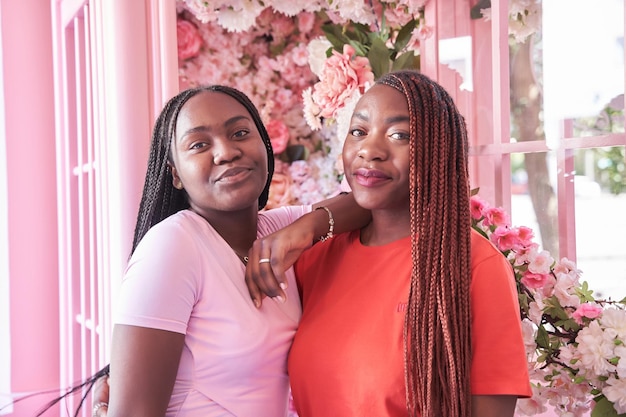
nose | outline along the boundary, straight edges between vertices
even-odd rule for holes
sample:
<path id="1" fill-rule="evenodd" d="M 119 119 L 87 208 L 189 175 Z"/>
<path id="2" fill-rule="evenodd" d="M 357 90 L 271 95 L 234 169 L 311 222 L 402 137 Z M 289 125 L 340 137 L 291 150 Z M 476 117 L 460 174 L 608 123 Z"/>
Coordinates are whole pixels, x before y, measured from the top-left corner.
<path id="1" fill-rule="evenodd" d="M 384 160 L 387 154 L 386 150 L 384 146 L 384 138 L 379 135 L 370 132 L 367 137 L 360 142 L 360 146 L 357 152 L 357 156 L 368 161 L 377 160 Z"/>
<path id="2" fill-rule="evenodd" d="M 242 156 L 242 151 L 238 145 L 237 142 L 222 138 L 216 138 L 213 143 L 212 147 L 214 163 L 218 165 L 230 162 L 237 159 Z"/>

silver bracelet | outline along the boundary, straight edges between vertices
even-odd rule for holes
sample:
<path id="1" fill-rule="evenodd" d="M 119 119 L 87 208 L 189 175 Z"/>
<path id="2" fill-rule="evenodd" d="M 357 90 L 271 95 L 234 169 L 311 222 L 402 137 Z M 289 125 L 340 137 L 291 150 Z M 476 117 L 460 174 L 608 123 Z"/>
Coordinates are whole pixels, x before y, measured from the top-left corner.
<path id="1" fill-rule="evenodd" d="M 92 413 L 92 417 L 99 417 L 99 410 L 102 408 L 107 408 L 108 410 L 108 403 L 104 402 L 99 402 L 93 406 Z"/>
<path id="2" fill-rule="evenodd" d="M 319 240 L 323 242 L 333 237 L 334 235 L 334 219 L 331 211 L 328 207 L 324 206 L 320 206 L 315 209 L 316 210 L 322 209 L 326 211 L 329 217 L 329 229 L 326 235 L 325 236 L 321 236 Z"/>

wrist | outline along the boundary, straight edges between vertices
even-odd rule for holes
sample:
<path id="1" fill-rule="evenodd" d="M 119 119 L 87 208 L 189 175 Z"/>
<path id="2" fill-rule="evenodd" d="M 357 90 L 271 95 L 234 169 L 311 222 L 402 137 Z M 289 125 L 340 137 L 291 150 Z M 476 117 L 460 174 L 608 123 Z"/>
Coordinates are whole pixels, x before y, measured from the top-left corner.
<path id="1" fill-rule="evenodd" d="M 92 413 L 92 417 L 102 417 L 103 415 L 100 410 L 107 410 L 108 412 L 108 403 L 104 402 L 98 402 L 93 406 Z"/>
<path id="2" fill-rule="evenodd" d="M 319 241 L 323 242 L 333 237 L 334 235 L 334 218 L 332 212 L 328 207 L 324 206 L 316 207 L 314 211 L 320 211 L 322 210 L 326 212 L 328 218 L 328 222 L 326 226 L 327 230 L 325 234 L 320 234 Z M 324 230 L 324 228 L 321 229 Z"/>

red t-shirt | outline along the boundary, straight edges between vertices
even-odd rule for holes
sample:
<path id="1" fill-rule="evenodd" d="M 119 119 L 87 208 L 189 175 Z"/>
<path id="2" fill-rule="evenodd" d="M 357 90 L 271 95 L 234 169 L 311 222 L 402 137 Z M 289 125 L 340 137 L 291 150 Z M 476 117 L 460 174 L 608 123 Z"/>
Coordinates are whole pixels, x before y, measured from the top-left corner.
<path id="1" fill-rule="evenodd" d="M 328 241 L 316 245 L 300 257 L 295 269 L 303 304 L 303 314 L 290 352 L 288 366 L 294 400 L 299 417 L 356 416 L 407 416 L 404 375 L 403 328 L 411 275 L 410 236 L 383 246 L 370 247 L 360 244 L 360 231 L 339 235 Z M 471 286 L 472 336 L 471 392 L 478 395 L 499 394 L 531 396 L 516 290 L 512 270 L 506 259 L 492 244 L 477 233 L 472 233 L 472 282 Z"/>

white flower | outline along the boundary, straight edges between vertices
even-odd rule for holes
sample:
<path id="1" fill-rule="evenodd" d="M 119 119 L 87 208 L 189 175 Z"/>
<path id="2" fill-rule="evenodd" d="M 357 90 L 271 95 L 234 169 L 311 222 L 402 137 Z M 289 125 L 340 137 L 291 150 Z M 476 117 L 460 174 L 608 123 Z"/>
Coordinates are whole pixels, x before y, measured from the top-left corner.
<path id="1" fill-rule="evenodd" d="M 522 322 L 522 333 L 525 346 L 527 354 L 532 354 L 536 351 L 537 345 L 535 341 L 536 335 L 536 328 L 535 324 L 528 319 L 524 319 Z"/>
<path id="2" fill-rule="evenodd" d="M 311 70 L 318 78 L 321 76 L 322 70 L 324 63 L 327 58 L 326 51 L 333 46 L 325 37 L 319 37 L 310 41 L 307 47 L 308 54 L 309 64 Z"/>
<path id="3" fill-rule="evenodd" d="M 618 377 L 622 379 L 626 379 L 626 346 L 622 345 L 616 346 L 614 351 L 615 357 L 619 357 L 619 361 L 617 365 L 616 365 Z"/>
<path id="4" fill-rule="evenodd" d="M 626 342 L 626 310 L 624 310 L 613 308 L 606 308 L 603 313 L 602 317 L 600 321 L 605 328 L 614 329 L 618 338 L 619 338 L 624 342 Z"/>
<path id="5" fill-rule="evenodd" d="M 541 274 L 546 274 L 550 272 L 550 268 L 554 261 L 552 257 L 549 252 L 544 250 L 538 253 L 535 253 L 530 262 L 528 268 L 531 272 Z"/>
<path id="6" fill-rule="evenodd" d="M 303 11 L 315 11 L 320 10 L 321 6 L 310 0 L 285 0 L 283 1 L 273 1 L 271 5 L 273 9 L 288 16 L 294 16 Z M 313 5 L 313 9 L 309 7 Z"/>
<path id="7" fill-rule="evenodd" d="M 213 7 L 209 7 L 206 1 L 202 0 L 183 0 L 186 6 L 196 17 L 199 20 L 203 23 L 207 23 L 216 20 L 216 15 L 215 11 Z"/>
<path id="8" fill-rule="evenodd" d="M 604 388 L 603 393 L 607 399 L 613 403 L 615 410 L 619 414 L 626 413 L 626 379 L 617 379 L 611 376 L 607 381 L 607 386 Z"/>
<path id="9" fill-rule="evenodd" d="M 243 0 L 237 3 L 239 7 L 221 7 L 217 13 L 217 20 L 219 24 L 230 32 L 240 32 L 245 31 L 252 27 L 255 23 L 256 19 L 261 13 L 265 7 L 255 0 Z"/>
<path id="10" fill-rule="evenodd" d="M 580 369 L 585 369 L 587 374 L 590 372 L 598 376 L 605 376 L 616 370 L 616 367 L 607 361 L 614 357 L 614 345 L 613 340 L 607 337 L 597 321 L 592 321 L 588 326 L 580 330 L 576 339 L 578 346 L 578 353 L 580 357 L 581 364 Z"/>
<path id="11" fill-rule="evenodd" d="M 320 107 L 314 102 L 312 95 L 312 87 L 309 87 L 302 92 L 303 104 L 303 114 L 307 124 L 309 125 L 312 130 L 316 131 L 322 128 L 322 124 L 319 115 L 321 111 Z"/>
<path id="12" fill-rule="evenodd" d="M 540 324 L 543 313 L 544 305 L 543 301 L 538 295 L 533 302 L 529 302 L 529 307 L 528 318 L 534 323 L 538 325 Z"/>
<path id="13" fill-rule="evenodd" d="M 517 401 L 517 405 L 516 409 L 517 413 L 528 416 L 533 416 L 541 414 L 548 410 L 545 404 L 546 400 L 541 396 L 541 392 L 536 386 L 532 386 L 532 397 L 525 399 L 520 399 Z"/>
<path id="14" fill-rule="evenodd" d="M 577 279 L 573 278 L 569 275 L 561 274 L 557 276 L 556 283 L 554 287 L 554 294 L 557 298 L 562 306 L 567 306 L 576 308 L 580 305 L 580 301 L 579 297 L 575 293 L 575 288 L 578 283 Z"/>
<path id="15" fill-rule="evenodd" d="M 373 8 L 366 2 L 362 0 L 339 0 L 331 3 L 331 6 L 334 11 L 338 12 L 341 17 L 347 21 L 351 21 L 367 25 L 372 24 L 376 18 Z"/>
<path id="16" fill-rule="evenodd" d="M 344 106 L 338 109 L 335 113 L 335 119 L 337 124 L 336 137 L 338 143 L 333 146 L 338 148 L 339 153 L 341 153 L 349 129 L 353 111 L 362 95 L 357 89 L 352 94 L 344 103 Z"/>

